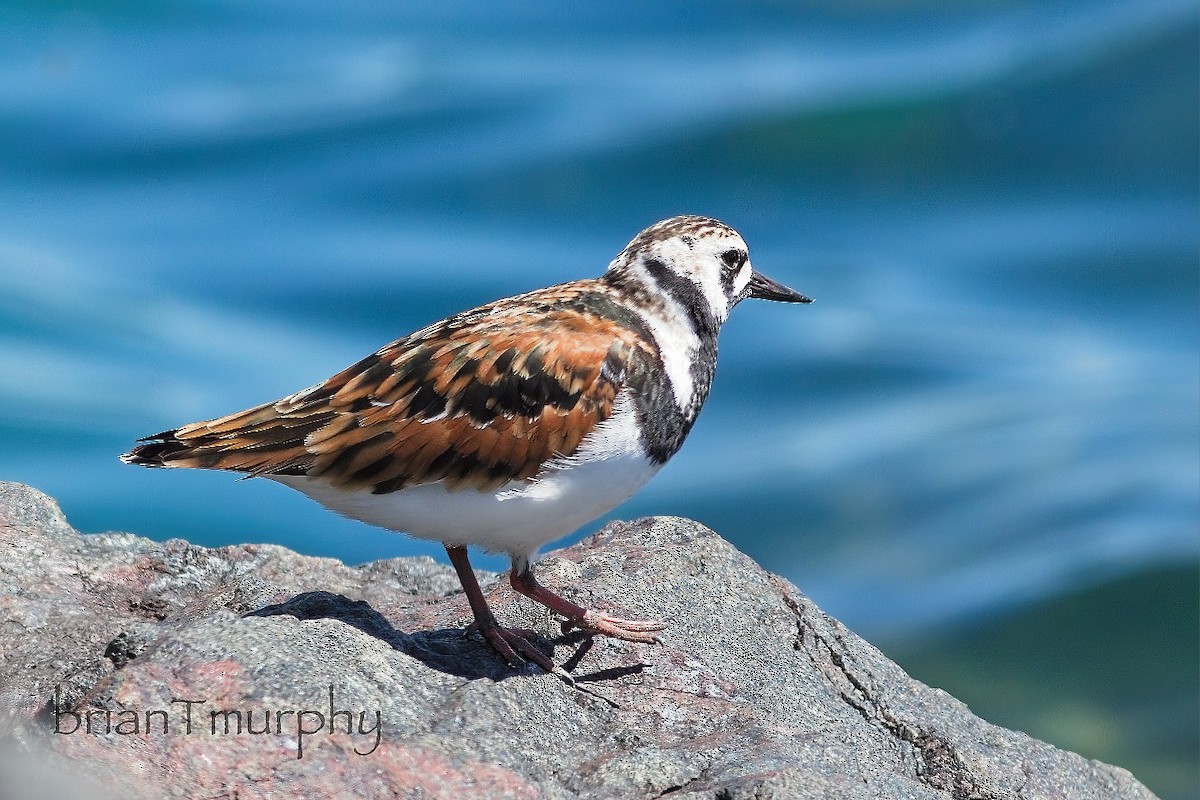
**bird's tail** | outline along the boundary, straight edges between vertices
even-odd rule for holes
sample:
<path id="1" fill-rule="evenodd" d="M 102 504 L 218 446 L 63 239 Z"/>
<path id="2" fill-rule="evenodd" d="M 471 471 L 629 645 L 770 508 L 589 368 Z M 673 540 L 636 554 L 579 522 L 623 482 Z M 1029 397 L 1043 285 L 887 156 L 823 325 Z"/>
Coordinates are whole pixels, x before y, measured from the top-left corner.
<path id="1" fill-rule="evenodd" d="M 170 463 L 174 461 L 186 459 L 194 446 L 177 438 L 178 430 L 170 430 L 140 439 L 145 444 L 138 444 L 128 452 L 121 455 L 119 459 L 125 463 L 157 468 L 164 467 L 193 466 L 187 463 Z"/>
<path id="2" fill-rule="evenodd" d="M 311 414 L 297 410 L 294 419 L 272 402 L 221 418 L 187 425 L 142 438 L 134 448 L 119 457 L 125 463 L 157 468 L 187 468 L 223 470 L 244 473 L 250 476 L 266 474 L 303 474 L 313 459 L 303 443 L 307 435 L 327 422 L 333 412 Z"/>

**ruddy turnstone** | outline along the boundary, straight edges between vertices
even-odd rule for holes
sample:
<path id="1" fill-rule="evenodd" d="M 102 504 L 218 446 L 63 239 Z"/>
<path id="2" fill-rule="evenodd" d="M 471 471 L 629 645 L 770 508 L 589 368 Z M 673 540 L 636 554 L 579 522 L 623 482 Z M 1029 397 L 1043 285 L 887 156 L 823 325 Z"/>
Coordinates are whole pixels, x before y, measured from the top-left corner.
<path id="1" fill-rule="evenodd" d="M 735 305 L 745 298 L 807 303 L 811 300 L 753 270 L 742 236 L 719 220 L 698 216 L 679 216 L 659 222 L 636 235 L 598 279 L 579 280 L 492 302 L 447 318 L 393 342 L 314 387 L 244 411 L 145 437 L 122 461 L 146 466 L 215 469 L 275 480 L 350 518 L 443 543 L 463 586 L 481 635 L 515 667 L 527 659 L 556 674 L 563 673 L 523 632 L 500 626 L 487 604 L 467 557 L 468 544 L 511 556 L 511 587 L 565 618 L 564 626 L 635 642 L 656 642 L 665 623 L 622 619 L 572 603 L 536 582 L 531 560 L 539 547 L 571 532 L 628 499 L 679 450 L 708 395 L 716 364 L 718 331 Z"/>

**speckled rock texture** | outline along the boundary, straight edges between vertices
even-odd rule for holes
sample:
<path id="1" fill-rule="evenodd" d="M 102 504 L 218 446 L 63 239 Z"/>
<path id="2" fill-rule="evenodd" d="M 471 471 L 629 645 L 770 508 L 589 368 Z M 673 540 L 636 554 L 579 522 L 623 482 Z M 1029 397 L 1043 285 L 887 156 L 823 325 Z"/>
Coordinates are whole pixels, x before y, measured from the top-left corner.
<path id="1" fill-rule="evenodd" d="M 949 695 L 914 681 L 878 651 L 822 612 L 788 582 L 766 572 L 716 534 L 691 521 L 665 517 L 613 524 L 577 545 L 551 554 L 539 565 L 539 580 L 580 603 L 671 622 L 662 647 L 563 634 L 557 622 L 494 576 L 484 576 L 485 591 L 501 619 L 540 632 L 540 642 L 578 681 L 575 689 L 549 674 L 511 669 L 465 628 L 472 616 L 450 568 L 428 559 L 392 559 L 353 568 L 265 544 L 203 549 L 178 539 L 160 543 L 127 534 L 79 535 L 50 498 L 24 485 L 0 483 L 0 791 L 6 799 L 93 796 L 125 798 L 714 798 L 1152 798 L 1128 773 L 986 723 Z"/>

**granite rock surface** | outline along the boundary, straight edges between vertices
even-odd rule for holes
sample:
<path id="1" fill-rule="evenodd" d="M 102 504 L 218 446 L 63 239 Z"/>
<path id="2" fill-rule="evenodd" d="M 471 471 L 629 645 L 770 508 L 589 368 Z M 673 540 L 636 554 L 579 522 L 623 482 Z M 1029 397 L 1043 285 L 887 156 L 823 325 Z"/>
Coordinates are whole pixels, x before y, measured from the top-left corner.
<path id="1" fill-rule="evenodd" d="M 0 483 L 0 778 L 8 797 L 49 798 L 81 793 L 120 798 L 706 798 L 732 800 L 760 798 L 1152 798 L 1129 773 L 989 724 L 948 694 L 921 684 L 816 606 L 788 582 L 765 571 L 715 533 L 692 521 L 663 517 L 615 524 L 539 563 L 539 580 L 582 604 L 671 623 L 661 647 L 564 634 L 556 620 L 493 576 L 483 576 L 484 589 L 502 621 L 539 632 L 538 642 L 575 678 L 575 688 L 545 673 L 509 668 L 476 636 L 463 633 L 472 616 L 451 569 L 430 559 L 397 558 L 354 567 L 265 544 L 205 549 L 178 539 L 160 543 L 123 532 L 82 536 L 69 525 L 51 498 L 20 484 Z"/>

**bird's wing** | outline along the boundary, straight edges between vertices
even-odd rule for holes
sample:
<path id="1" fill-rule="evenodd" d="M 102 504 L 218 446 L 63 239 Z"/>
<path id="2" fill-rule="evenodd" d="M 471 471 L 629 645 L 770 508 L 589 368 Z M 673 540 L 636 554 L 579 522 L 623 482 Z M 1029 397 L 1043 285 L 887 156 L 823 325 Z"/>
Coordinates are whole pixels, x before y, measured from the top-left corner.
<path id="1" fill-rule="evenodd" d="M 532 478 L 550 458 L 574 454 L 585 436 L 611 414 L 629 364 L 651 348 L 619 314 L 604 314 L 604 304 L 586 301 L 596 293 L 583 281 L 527 294 L 459 314 L 390 344 L 320 384 L 276 402 L 153 436 L 124 458 L 153 466 L 192 467 L 238 471 L 254 475 L 305 475 L 337 485 L 382 493 L 441 480 L 449 488 L 494 488 L 511 480 Z"/>

